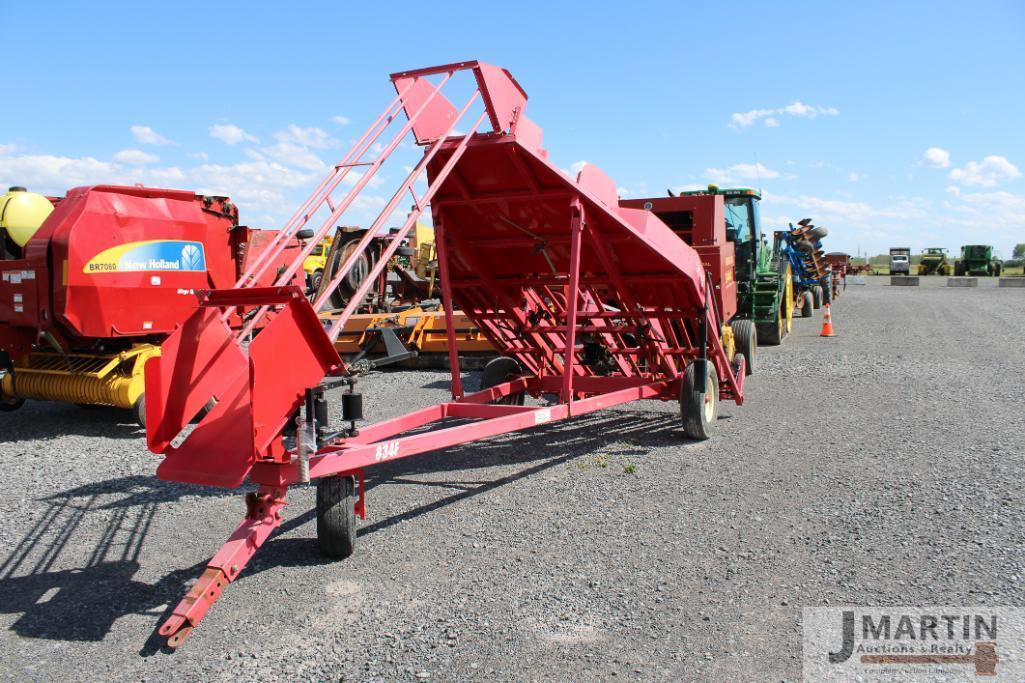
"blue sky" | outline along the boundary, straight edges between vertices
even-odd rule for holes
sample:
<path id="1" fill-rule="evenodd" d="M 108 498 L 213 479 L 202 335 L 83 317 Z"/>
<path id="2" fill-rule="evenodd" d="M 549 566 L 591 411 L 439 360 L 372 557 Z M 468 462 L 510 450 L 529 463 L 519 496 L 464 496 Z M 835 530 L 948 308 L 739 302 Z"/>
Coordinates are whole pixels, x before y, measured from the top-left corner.
<path id="1" fill-rule="evenodd" d="M 603 168 L 629 197 L 714 182 L 763 187 L 762 212 L 770 229 L 808 215 L 831 230 L 829 249 L 880 252 L 893 245 L 958 247 L 966 243 L 994 243 L 1006 258 L 1025 230 L 1025 2 L 1006 2 L 710 3 L 366 3 L 348 10 L 345 3 L 49 3 L 45 18 L 30 2 L 5 7 L 5 35 L 7 105 L 0 112 L 0 182 L 58 194 L 78 184 L 135 182 L 230 194 L 240 206 L 246 223 L 269 228 L 284 220 L 394 95 L 386 76 L 393 71 L 477 58 L 508 68 L 529 93 L 528 115 L 543 128 L 551 157 L 567 171 L 587 161 Z M 371 191 L 387 196 L 400 176 L 384 172 Z"/>

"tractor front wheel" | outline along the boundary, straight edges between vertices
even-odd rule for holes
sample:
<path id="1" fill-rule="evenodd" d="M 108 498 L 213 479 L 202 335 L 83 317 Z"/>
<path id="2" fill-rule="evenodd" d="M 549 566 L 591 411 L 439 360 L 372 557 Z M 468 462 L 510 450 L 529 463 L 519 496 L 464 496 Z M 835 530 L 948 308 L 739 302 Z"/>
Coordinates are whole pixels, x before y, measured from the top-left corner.
<path id="1" fill-rule="evenodd" d="M 744 319 L 740 320 L 735 320 L 731 322 L 736 350 L 736 354 L 742 354 L 746 360 L 746 366 L 745 375 L 749 376 L 753 373 L 756 360 L 757 350 L 757 337 L 754 325 L 751 320 Z"/>
<path id="2" fill-rule="evenodd" d="M 707 378 L 703 393 L 697 368 L 702 364 L 693 360 L 686 369 L 681 387 L 679 402 L 684 430 L 689 437 L 696 440 L 705 440 L 711 437 L 717 417 L 718 403 L 718 382 L 713 362 L 707 361 L 703 364 L 706 368 Z"/>
<path id="3" fill-rule="evenodd" d="M 316 503 L 317 523 L 316 531 L 319 549 L 323 555 L 340 560 L 349 557 L 354 552 L 356 537 L 356 484 L 354 476 L 333 476 L 317 479 Z"/>

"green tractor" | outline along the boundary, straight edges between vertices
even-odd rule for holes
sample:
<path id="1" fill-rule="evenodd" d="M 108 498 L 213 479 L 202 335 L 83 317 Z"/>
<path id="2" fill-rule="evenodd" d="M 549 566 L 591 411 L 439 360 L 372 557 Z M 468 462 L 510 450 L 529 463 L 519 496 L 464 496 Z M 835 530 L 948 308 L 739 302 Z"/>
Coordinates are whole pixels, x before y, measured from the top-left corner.
<path id="1" fill-rule="evenodd" d="M 793 275 L 789 261 L 783 254 L 776 253 L 762 231 L 759 214 L 760 193 L 750 189 L 722 189 L 710 184 L 707 190 L 680 193 L 688 196 L 708 194 L 718 194 L 724 197 L 727 239 L 735 243 L 735 270 L 738 288 L 738 311 L 735 319 L 751 320 L 755 324 L 758 345 L 778 345 L 791 330 L 793 311 Z"/>
<path id="2" fill-rule="evenodd" d="M 918 275 L 936 275 L 945 276 L 950 274 L 951 270 L 948 260 L 948 250 L 944 248 L 926 248 L 921 255 L 917 271 Z"/>
<path id="3" fill-rule="evenodd" d="M 1002 271 L 1002 262 L 994 257 L 994 248 L 989 245 L 966 245 L 961 247 L 961 256 L 955 267 L 955 274 L 959 276 L 969 275 L 974 276 L 1000 276 Z"/>

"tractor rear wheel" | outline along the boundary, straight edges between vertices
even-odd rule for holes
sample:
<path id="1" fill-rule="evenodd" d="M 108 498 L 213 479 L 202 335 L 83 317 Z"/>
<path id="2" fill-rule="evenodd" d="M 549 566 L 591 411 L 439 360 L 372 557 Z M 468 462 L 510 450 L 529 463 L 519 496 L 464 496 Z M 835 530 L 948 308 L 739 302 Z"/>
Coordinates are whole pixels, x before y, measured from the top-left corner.
<path id="1" fill-rule="evenodd" d="M 354 552 L 356 537 L 356 485 L 355 478 L 351 476 L 332 476 L 318 479 L 316 498 L 317 528 L 317 538 L 319 549 L 323 555 L 337 559 L 345 559 Z"/>
<path id="2" fill-rule="evenodd" d="M 801 309 L 801 314 L 803 318 L 812 318 L 814 314 L 813 309 L 813 296 L 810 291 L 806 291 L 802 294 Z"/>
<path id="3" fill-rule="evenodd" d="M 748 376 L 753 374 L 757 353 L 757 337 L 754 325 L 751 320 L 743 319 L 731 321 L 731 325 L 733 332 L 736 354 L 742 354 L 747 362 L 745 373 Z"/>
<path id="4" fill-rule="evenodd" d="M 482 389 L 488 389 L 508 381 L 515 379 L 523 374 L 519 363 L 513 358 L 506 356 L 499 356 L 489 361 L 483 368 L 481 384 Z M 498 399 L 493 403 L 508 405 L 524 405 L 525 393 L 521 391 Z"/>
<path id="5" fill-rule="evenodd" d="M 775 346 L 780 344 L 786 335 L 784 324 L 782 306 L 777 311 L 776 319 L 774 323 L 763 323 L 756 326 L 758 345 Z"/>
<path id="6" fill-rule="evenodd" d="M 712 435 L 717 417 L 718 403 L 718 382 L 713 362 L 709 361 L 704 362 L 707 374 L 706 392 L 702 393 L 697 368 L 701 363 L 692 361 L 686 369 L 681 387 L 679 402 L 684 429 L 689 437 L 696 440 L 706 440 Z"/>
<path id="7" fill-rule="evenodd" d="M 821 286 L 816 285 L 812 288 L 813 298 L 813 307 L 817 310 L 821 308 L 823 301 L 823 291 Z"/>

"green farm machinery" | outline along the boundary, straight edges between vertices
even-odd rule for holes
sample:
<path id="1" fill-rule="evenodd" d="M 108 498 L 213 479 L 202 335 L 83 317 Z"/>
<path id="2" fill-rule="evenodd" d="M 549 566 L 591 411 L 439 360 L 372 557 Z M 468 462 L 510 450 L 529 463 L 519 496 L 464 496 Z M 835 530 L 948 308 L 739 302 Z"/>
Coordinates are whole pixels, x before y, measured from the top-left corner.
<path id="1" fill-rule="evenodd" d="M 955 274 L 959 276 L 1000 276 L 1002 271 L 1002 262 L 994 256 L 994 248 L 989 245 L 966 245 L 961 247 L 961 256 L 955 267 Z"/>
<path id="2" fill-rule="evenodd" d="M 724 197 L 727 239 L 735 244 L 735 270 L 738 289 L 738 306 L 737 319 L 754 322 L 759 345 L 778 345 L 791 330 L 793 313 L 793 275 L 789 261 L 781 254 L 776 252 L 763 233 L 759 213 L 760 194 L 751 188 L 723 189 L 710 184 L 707 190 L 685 192 L 680 196 L 691 196 L 707 194 L 718 194 Z"/>

